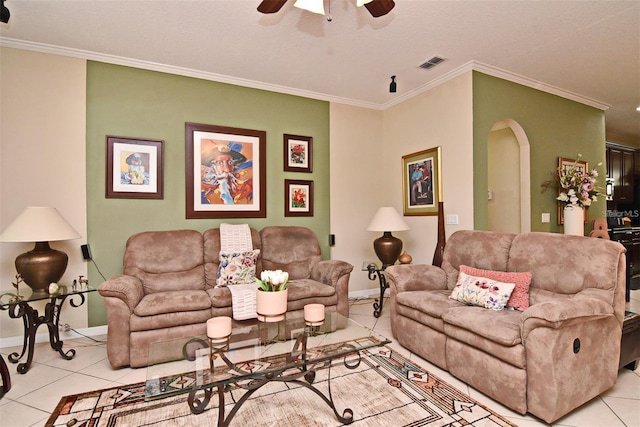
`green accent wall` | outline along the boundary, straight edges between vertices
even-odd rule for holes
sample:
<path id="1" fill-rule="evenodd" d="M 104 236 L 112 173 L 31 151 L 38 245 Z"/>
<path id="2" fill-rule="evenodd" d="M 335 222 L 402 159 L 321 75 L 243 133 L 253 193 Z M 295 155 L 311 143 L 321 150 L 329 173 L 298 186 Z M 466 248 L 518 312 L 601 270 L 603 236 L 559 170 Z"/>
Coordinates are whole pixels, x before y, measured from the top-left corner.
<path id="1" fill-rule="evenodd" d="M 592 170 L 599 162 L 603 162 L 597 169 L 601 176 L 598 183 L 604 193 L 605 165 L 605 124 L 604 111 L 584 104 L 478 72 L 473 72 L 473 121 L 474 205 L 474 229 L 488 229 L 488 200 L 487 141 L 493 125 L 502 119 L 513 119 L 521 125 L 530 142 L 531 186 L 531 231 L 562 232 L 562 226 L 557 224 L 557 207 L 556 194 L 552 188 L 541 194 L 541 184 L 549 179 L 558 166 L 558 157 L 575 158 L 579 152 Z M 606 202 L 604 196 L 589 208 L 589 218 L 606 217 Z M 551 223 L 541 223 L 541 215 L 544 211 L 551 213 Z"/>
<path id="2" fill-rule="evenodd" d="M 201 231 L 219 226 L 221 222 L 246 223 L 257 229 L 270 225 L 297 225 L 309 227 L 318 235 L 324 258 L 329 258 L 328 236 L 330 232 L 329 163 L 329 102 L 181 76 L 89 61 L 87 65 L 87 158 L 86 165 L 88 242 L 91 246 L 93 257 L 102 274 L 107 278 L 122 273 L 122 258 L 127 237 L 137 232 L 149 230 L 194 229 Z M 267 131 L 267 219 L 185 219 L 185 122 L 190 122 Z M 164 200 L 155 200 L 106 198 L 106 135 L 164 140 Z M 313 173 L 283 172 L 283 137 L 285 133 L 313 137 Z M 314 180 L 314 217 L 284 217 L 284 179 Z M 89 298 L 89 326 L 106 325 L 106 311 L 102 298 L 96 293 Z M 88 273 L 91 284 L 103 281 L 95 265 L 90 264 Z"/>

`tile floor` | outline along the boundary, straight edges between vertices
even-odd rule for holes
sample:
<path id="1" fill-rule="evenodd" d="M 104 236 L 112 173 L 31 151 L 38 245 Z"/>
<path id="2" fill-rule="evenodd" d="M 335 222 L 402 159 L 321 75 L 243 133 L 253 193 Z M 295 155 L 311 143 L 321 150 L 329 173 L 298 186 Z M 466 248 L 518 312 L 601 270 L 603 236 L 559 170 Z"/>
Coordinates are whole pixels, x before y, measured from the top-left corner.
<path id="1" fill-rule="evenodd" d="M 65 341 L 65 349 L 73 348 L 77 350 L 76 357 L 70 361 L 64 360 L 45 343 L 37 344 L 31 370 L 25 375 L 16 374 L 14 364 L 9 364 L 12 380 L 12 389 L 0 402 L 0 427 L 42 426 L 58 402 L 61 396 L 145 380 L 146 374 L 145 369 L 111 369 L 106 358 L 106 345 L 86 338 Z M 609 390 L 556 422 L 552 426 L 597 427 L 640 427 L 640 368 L 634 372 L 622 368 L 619 375 L 617 384 Z M 448 374 L 394 343 L 391 346 L 443 379 L 510 420 L 521 427 L 542 426 L 548 425 L 531 416 L 522 416 L 487 397 Z M 372 300 L 352 301 L 350 317 L 391 339 L 389 311 L 387 298 L 382 315 L 379 319 L 373 317 Z M 632 300 L 628 305 L 629 310 L 640 312 L 640 290 L 632 292 Z M 12 352 L 20 350 L 15 348 L 1 348 L 0 352 L 5 357 Z M 105 340 L 106 336 L 92 337 L 97 340 Z"/>

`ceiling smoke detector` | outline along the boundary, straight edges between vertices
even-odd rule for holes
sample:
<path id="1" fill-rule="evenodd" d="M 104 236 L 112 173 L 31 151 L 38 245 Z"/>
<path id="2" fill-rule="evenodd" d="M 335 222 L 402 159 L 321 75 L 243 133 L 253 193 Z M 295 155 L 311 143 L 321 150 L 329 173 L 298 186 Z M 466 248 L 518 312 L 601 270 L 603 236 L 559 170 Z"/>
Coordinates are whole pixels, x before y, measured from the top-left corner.
<path id="1" fill-rule="evenodd" d="M 429 69 L 440 63 L 444 61 L 444 59 L 436 56 L 434 56 L 419 66 L 419 68 L 425 69 Z"/>

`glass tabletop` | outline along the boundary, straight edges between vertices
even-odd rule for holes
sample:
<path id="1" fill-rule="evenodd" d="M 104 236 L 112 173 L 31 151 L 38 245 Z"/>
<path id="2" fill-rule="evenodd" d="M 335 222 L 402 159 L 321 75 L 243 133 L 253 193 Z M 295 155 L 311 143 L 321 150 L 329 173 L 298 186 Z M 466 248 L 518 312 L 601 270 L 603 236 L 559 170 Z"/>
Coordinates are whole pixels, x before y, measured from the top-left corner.
<path id="1" fill-rule="evenodd" d="M 310 369 L 325 364 L 334 359 L 354 355 L 363 350 L 388 344 L 389 340 L 362 325 L 335 312 L 327 312 L 324 324 L 312 328 L 305 325 L 304 319 L 291 319 L 271 323 L 259 322 L 243 327 L 234 327 L 228 343 L 212 344 L 213 348 L 225 347 L 218 352 L 212 351 L 206 335 L 187 338 L 155 342 L 150 345 L 145 397 L 147 401 L 201 389 L 210 388 L 254 378 L 263 377 L 271 373 L 275 375 L 289 369 Z M 163 358 L 170 349 L 182 349 L 183 358 L 180 362 L 166 363 L 153 363 Z M 213 370 L 210 366 L 213 358 Z"/>
<path id="2" fill-rule="evenodd" d="M 5 308 L 21 302 L 33 302 L 43 300 L 48 300 L 52 298 L 66 297 L 76 295 L 83 294 L 96 291 L 96 289 L 85 285 L 79 285 L 74 286 L 70 284 L 59 285 L 59 290 L 55 293 L 50 294 L 45 290 L 39 291 L 35 291 L 26 285 L 21 285 L 19 291 L 20 292 L 12 292 L 2 293 L 0 296 L 0 307 Z"/>

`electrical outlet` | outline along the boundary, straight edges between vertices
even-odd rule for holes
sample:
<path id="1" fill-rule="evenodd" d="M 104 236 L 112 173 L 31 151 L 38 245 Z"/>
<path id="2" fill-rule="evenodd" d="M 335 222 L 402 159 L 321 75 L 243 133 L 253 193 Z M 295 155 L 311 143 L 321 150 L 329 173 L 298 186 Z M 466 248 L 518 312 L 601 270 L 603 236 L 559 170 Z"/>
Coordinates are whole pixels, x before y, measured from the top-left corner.
<path id="1" fill-rule="evenodd" d="M 550 213 L 542 213 L 541 216 L 541 222 L 544 223 L 549 223 L 550 221 Z"/>
<path id="2" fill-rule="evenodd" d="M 63 323 L 58 325 L 59 329 L 59 331 L 64 332 L 69 332 L 71 329 L 70 325 L 66 323 Z"/>
<path id="3" fill-rule="evenodd" d="M 457 214 L 450 214 L 446 215 L 446 224 L 451 225 L 455 225 L 459 224 L 459 219 Z"/>

